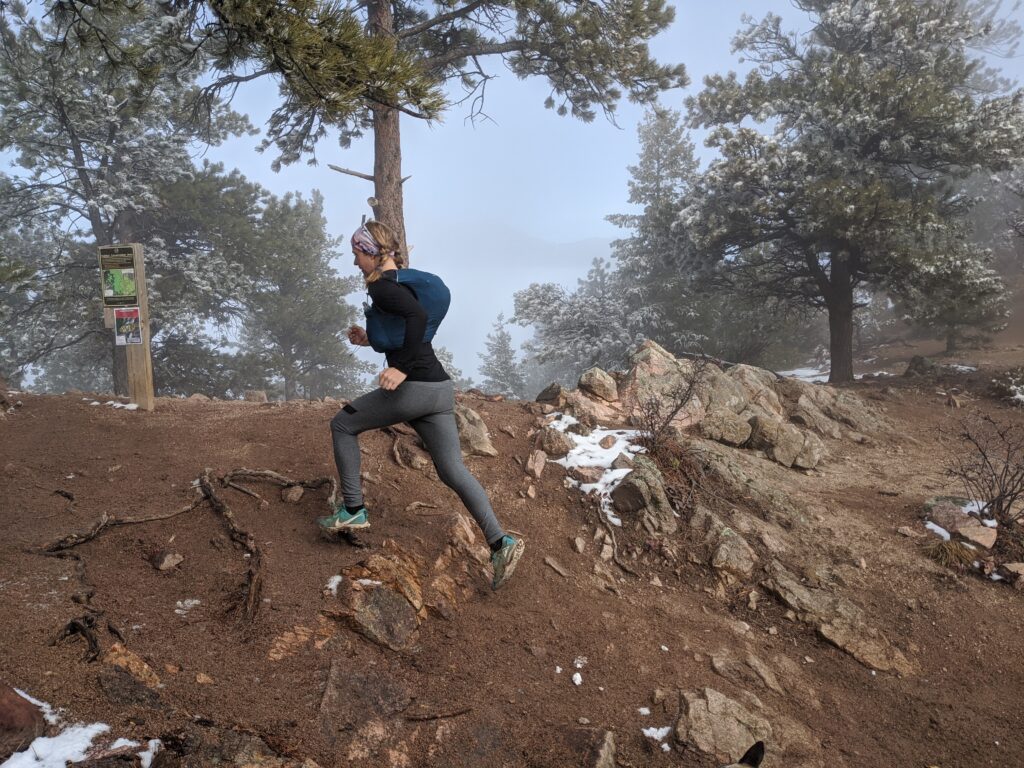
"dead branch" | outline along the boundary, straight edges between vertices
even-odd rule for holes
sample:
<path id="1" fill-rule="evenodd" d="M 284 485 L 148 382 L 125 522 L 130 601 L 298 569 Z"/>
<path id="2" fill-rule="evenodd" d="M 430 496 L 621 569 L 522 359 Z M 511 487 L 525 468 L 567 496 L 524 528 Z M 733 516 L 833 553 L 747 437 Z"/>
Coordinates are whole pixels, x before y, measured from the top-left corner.
<path id="1" fill-rule="evenodd" d="M 71 549 L 94 539 L 107 529 L 119 526 L 144 523 L 165 520 L 184 514 L 194 509 L 206 499 L 198 498 L 189 505 L 173 512 L 155 516 L 131 518 L 122 518 L 112 517 L 104 513 L 98 521 L 85 533 L 72 533 L 45 546 L 40 550 L 40 554 L 51 555 Z"/>
<path id="2" fill-rule="evenodd" d="M 262 587 L 262 553 L 254 537 L 238 525 L 232 512 L 225 502 L 215 493 L 211 476 L 212 469 L 206 468 L 200 478 L 200 487 L 216 513 L 221 516 L 228 528 L 232 540 L 241 545 L 249 555 L 249 560 L 242 607 L 246 619 L 251 622 L 255 619 L 260 607 Z"/>
<path id="3" fill-rule="evenodd" d="M 467 714 L 473 711 L 473 707 L 468 707 L 448 713 L 424 714 L 420 714 L 406 715 L 404 720 L 414 722 L 421 722 L 452 718 Z"/>

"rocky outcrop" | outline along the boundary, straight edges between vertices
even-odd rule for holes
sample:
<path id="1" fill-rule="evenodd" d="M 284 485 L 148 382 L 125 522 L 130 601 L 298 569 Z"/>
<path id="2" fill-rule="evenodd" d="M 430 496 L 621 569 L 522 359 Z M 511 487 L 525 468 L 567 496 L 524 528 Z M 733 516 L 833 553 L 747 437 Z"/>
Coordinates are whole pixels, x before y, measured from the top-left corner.
<path id="1" fill-rule="evenodd" d="M 698 535 L 706 553 L 706 564 L 715 569 L 728 585 L 750 577 L 758 561 L 757 555 L 741 535 L 727 525 L 715 514 L 704 507 L 698 505 L 691 516 L 689 523 L 691 529 Z"/>
<path id="2" fill-rule="evenodd" d="M 914 673 L 914 666 L 880 631 L 868 626 L 864 612 L 852 602 L 823 588 L 815 588 L 803 584 L 778 561 L 773 561 L 769 567 L 770 577 L 764 585 L 793 611 L 798 619 L 815 627 L 820 636 L 870 668 L 906 675 Z"/>

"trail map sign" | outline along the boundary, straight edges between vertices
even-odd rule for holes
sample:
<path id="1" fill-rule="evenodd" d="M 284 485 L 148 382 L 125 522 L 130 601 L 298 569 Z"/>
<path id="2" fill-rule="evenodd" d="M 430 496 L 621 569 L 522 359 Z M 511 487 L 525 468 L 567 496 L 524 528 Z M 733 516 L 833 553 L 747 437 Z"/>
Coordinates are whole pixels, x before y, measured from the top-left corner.
<path id="1" fill-rule="evenodd" d="M 99 247 L 99 260 L 101 276 L 101 295 L 103 300 L 105 326 L 114 330 L 114 347 L 124 347 L 127 366 L 129 398 L 142 409 L 154 410 L 154 392 L 148 316 L 148 302 L 142 246 L 138 244 L 107 245 Z"/>
<path id="2" fill-rule="evenodd" d="M 139 304 L 136 284 L 135 249 L 130 246 L 109 246 L 100 248 L 100 263 L 102 282 L 102 294 L 105 307 L 117 307 L 134 306 Z"/>

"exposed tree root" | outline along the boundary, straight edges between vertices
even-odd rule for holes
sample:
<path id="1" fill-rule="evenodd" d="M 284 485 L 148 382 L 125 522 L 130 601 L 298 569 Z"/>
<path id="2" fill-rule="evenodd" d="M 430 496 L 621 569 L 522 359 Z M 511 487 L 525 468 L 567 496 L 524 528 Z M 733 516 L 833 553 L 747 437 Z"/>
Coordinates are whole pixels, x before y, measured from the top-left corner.
<path id="1" fill-rule="evenodd" d="M 207 467 L 200 478 L 200 487 L 216 513 L 221 516 L 228 528 L 232 540 L 241 545 L 249 555 L 249 560 L 242 605 L 242 611 L 246 619 L 251 622 L 255 619 L 260 607 L 263 579 L 262 568 L 262 553 L 253 535 L 238 526 L 233 513 L 225 502 L 215 493 L 211 476 L 211 470 Z"/>

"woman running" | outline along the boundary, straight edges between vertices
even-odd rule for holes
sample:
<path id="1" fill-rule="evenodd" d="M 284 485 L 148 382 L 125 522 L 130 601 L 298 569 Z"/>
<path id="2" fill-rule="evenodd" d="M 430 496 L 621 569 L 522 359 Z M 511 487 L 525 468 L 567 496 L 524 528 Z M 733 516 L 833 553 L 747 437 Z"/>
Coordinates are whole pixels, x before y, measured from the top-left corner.
<path id="1" fill-rule="evenodd" d="M 351 237 L 355 265 L 362 271 L 375 310 L 405 319 L 404 342 L 400 348 L 385 352 L 388 367 L 379 375 L 379 388 L 345 405 L 331 421 L 334 455 L 342 486 L 343 502 L 331 516 L 317 520 L 322 529 L 332 532 L 370 527 L 360 483 L 360 452 L 357 436 L 364 431 L 406 422 L 419 434 L 434 463 L 441 481 L 456 492 L 482 531 L 491 551 L 494 590 L 502 586 L 511 576 L 526 546 L 522 540 L 506 533 L 495 516 L 485 490 L 464 465 L 454 412 L 454 385 L 436 357 L 431 344 L 424 340 L 428 315 L 412 290 L 398 281 L 398 270 L 408 266 L 393 230 L 377 221 L 367 221 Z M 364 327 L 352 326 L 348 335 L 351 343 L 366 347 L 372 343 Z"/>

